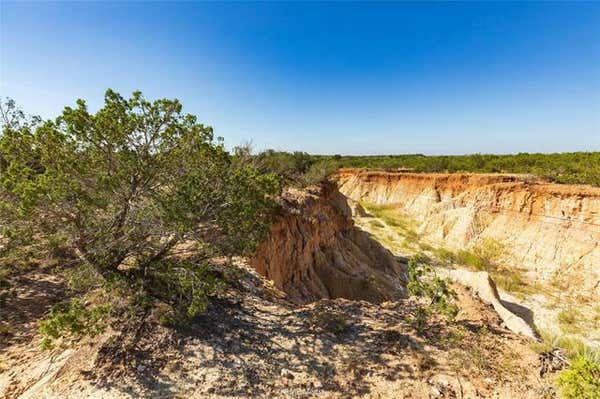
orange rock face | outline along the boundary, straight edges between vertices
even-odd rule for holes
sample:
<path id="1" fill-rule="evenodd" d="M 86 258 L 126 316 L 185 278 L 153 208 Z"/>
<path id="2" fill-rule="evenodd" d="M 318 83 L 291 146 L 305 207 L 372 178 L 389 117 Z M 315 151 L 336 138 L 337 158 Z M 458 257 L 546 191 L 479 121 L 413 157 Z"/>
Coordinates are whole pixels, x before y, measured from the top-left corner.
<path id="1" fill-rule="evenodd" d="M 394 206 L 419 223 L 418 233 L 428 241 L 454 250 L 469 248 L 485 238 L 491 238 L 504 244 L 506 263 L 528 271 L 529 277 L 542 282 L 564 287 L 565 291 L 590 299 L 600 298 L 600 187 L 550 184 L 515 175 L 487 174 L 437 174 L 371 171 L 352 169 L 340 170 L 336 178 L 340 191 L 353 200 L 373 204 Z"/>
<path id="2" fill-rule="evenodd" d="M 324 184 L 304 191 L 291 189 L 285 192 L 281 200 L 282 209 L 272 226 L 270 236 L 259 248 L 250 263 L 260 274 L 274 281 L 277 287 L 287 293 L 291 300 L 298 303 L 304 303 L 323 298 L 344 298 L 377 302 L 404 296 L 404 270 L 391 253 L 369 237 L 369 235 L 355 227 L 347 200 L 333 184 Z"/>

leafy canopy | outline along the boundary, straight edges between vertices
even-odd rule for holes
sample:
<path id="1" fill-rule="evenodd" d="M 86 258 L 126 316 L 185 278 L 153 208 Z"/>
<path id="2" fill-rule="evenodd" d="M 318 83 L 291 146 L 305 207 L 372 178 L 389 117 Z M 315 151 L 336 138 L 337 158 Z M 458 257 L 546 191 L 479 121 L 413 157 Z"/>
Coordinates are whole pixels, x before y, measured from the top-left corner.
<path id="1" fill-rule="evenodd" d="M 104 106 L 95 113 L 89 111 L 84 100 L 78 100 L 75 107 L 66 107 L 58 119 L 45 121 L 28 118 L 10 101 L 2 106 L 3 124 L 0 141 L 0 238 L 8 242 L 0 245 L 0 251 L 35 245 L 57 248 L 76 265 L 91 265 L 100 275 L 133 278 L 144 286 L 162 287 L 168 271 L 172 271 L 174 279 L 180 279 L 183 270 L 165 267 L 162 261 L 180 242 L 200 243 L 204 259 L 217 255 L 247 254 L 261 240 L 268 227 L 268 218 L 273 206 L 273 196 L 280 191 L 280 181 L 274 174 L 262 173 L 250 165 L 238 162 L 225 150 L 222 139 L 214 137 L 212 128 L 199 123 L 195 116 L 183 113 L 181 102 L 174 100 L 162 99 L 150 102 L 137 91 L 128 99 L 109 89 L 105 95 Z M 188 265 L 186 272 L 202 277 L 207 273 Z M 194 283 L 187 288 L 196 290 L 202 284 Z M 196 297 L 189 300 L 196 304 L 205 302 Z M 179 289 L 186 290 L 185 283 Z"/>

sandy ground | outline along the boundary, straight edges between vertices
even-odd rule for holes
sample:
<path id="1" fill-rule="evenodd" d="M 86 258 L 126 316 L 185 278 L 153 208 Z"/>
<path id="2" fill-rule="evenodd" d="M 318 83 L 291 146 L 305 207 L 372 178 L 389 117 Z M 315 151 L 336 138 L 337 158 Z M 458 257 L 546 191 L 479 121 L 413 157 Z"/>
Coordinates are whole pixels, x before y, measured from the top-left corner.
<path id="1" fill-rule="evenodd" d="M 214 301 L 207 312 L 184 328 L 164 328 L 150 315 L 142 327 L 116 323 L 100 337 L 62 344 L 52 351 L 41 350 L 35 321 L 54 302 L 61 299 L 61 282 L 51 275 L 37 272 L 21 276 L 22 287 L 10 297 L 2 317 L 8 317 L 14 332 L 4 336 L 1 349 L 0 396 L 7 398 L 110 398 L 141 397 L 164 398 L 346 398 L 353 397 L 376 398 L 535 398 L 552 393 L 550 374 L 540 377 L 541 360 L 530 348 L 530 341 L 508 331 L 491 307 L 483 303 L 469 290 L 456 286 L 460 311 L 454 322 L 432 315 L 418 323 L 418 309 L 423 304 L 411 299 L 375 304 L 362 301 L 324 300 L 304 306 L 295 306 L 285 300 L 285 296 L 252 270 L 244 268 L 239 281 L 222 297 Z"/>

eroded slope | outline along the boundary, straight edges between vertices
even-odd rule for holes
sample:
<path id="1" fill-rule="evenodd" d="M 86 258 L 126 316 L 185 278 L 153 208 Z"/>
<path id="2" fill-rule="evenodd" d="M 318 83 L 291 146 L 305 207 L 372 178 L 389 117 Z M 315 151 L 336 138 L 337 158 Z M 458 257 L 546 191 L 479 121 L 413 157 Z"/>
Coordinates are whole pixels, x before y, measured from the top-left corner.
<path id="1" fill-rule="evenodd" d="M 289 298 L 295 302 L 304 303 L 319 299 L 342 298 L 378 302 L 399 297 L 405 294 L 404 286 L 405 272 L 402 266 L 391 253 L 363 231 L 356 228 L 346 199 L 333 184 L 323 184 L 304 191 L 290 189 L 285 192 L 281 200 L 281 211 L 274 221 L 269 238 L 259 247 L 251 263 L 255 270 L 267 278 L 273 280 L 277 287 L 287 293 Z"/>
<path id="2" fill-rule="evenodd" d="M 550 331 L 554 334 L 576 334 L 590 339 L 589 344 L 596 345 L 600 335 L 600 308 L 598 304 L 600 291 L 600 189 L 586 186 L 565 186 L 529 180 L 521 176 L 507 175 L 445 174 L 425 174 L 356 170 L 342 170 L 338 176 L 340 191 L 355 200 L 371 206 L 375 214 L 359 220 L 359 225 L 369 231 L 397 254 L 409 254 L 423 249 L 448 260 L 455 254 L 471 256 L 490 242 L 498 244 L 499 258 L 494 260 L 495 276 L 505 290 L 503 294 L 506 301 L 524 303 L 540 329 Z M 473 263 L 478 268 L 485 268 L 491 265 Z"/>

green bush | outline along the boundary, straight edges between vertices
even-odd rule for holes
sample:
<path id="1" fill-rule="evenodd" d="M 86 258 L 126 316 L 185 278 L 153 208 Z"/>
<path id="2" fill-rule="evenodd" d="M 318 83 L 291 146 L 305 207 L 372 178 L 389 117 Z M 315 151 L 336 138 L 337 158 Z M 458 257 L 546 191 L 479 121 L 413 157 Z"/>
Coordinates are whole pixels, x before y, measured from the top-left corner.
<path id="1" fill-rule="evenodd" d="M 209 298 L 223 292 L 226 286 L 225 282 L 209 269 L 208 263 L 199 262 L 187 260 L 179 260 L 165 259 L 155 266 L 152 272 L 153 285 L 152 290 L 155 295 L 179 310 L 179 314 L 185 314 L 190 318 L 205 310 L 209 303 Z"/>
<path id="2" fill-rule="evenodd" d="M 71 288 L 81 296 L 98 288 L 113 294 L 135 295 L 168 300 L 190 316 L 205 308 L 209 297 L 217 293 L 221 283 L 206 271 L 205 260 L 219 256 L 251 254 L 268 232 L 272 213 L 276 206 L 274 199 L 281 191 L 281 178 L 275 174 L 261 171 L 253 163 L 245 162 L 241 153 L 232 156 L 226 150 L 222 139 L 214 136 L 212 128 L 199 122 L 195 116 L 183 113 L 179 100 L 162 99 L 149 102 L 137 91 L 128 99 L 109 89 L 105 94 L 104 107 L 92 113 L 82 99 L 73 107 L 66 107 L 60 116 L 53 120 L 28 119 L 10 102 L 2 105 L 3 121 L 0 142 L 0 234 L 3 239 L 0 269 L 24 265 L 37 265 L 36 260 L 52 256 L 64 270 Z M 75 300 L 68 305 L 58 305 L 41 325 L 47 344 L 62 333 L 76 334 L 91 332 L 101 309 L 89 309 Z M 204 249 L 198 265 L 181 262 L 165 262 L 179 245 L 194 242 Z M 200 255 L 200 250 L 193 248 L 190 255 Z M 310 162 L 304 155 L 297 162 Z"/>
<path id="3" fill-rule="evenodd" d="M 570 366 L 558 376 L 557 381 L 561 391 L 562 396 L 566 399 L 596 399 L 600 398 L 600 364 L 596 363 L 584 356 L 577 356 L 571 362 Z"/>
<path id="4" fill-rule="evenodd" d="M 466 250 L 459 250 L 456 254 L 455 258 L 457 263 L 468 266 L 475 269 L 480 271 L 485 270 L 486 261 L 477 254 L 472 251 Z"/>
<path id="5" fill-rule="evenodd" d="M 43 321 L 40 324 L 39 330 L 43 337 L 41 345 L 44 349 L 50 349 L 53 345 L 53 340 L 66 335 L 74 337 L 93 336 L 102 332 L 106 327 L 105 320 L 111 309 L 110 304 L 95 306 L 85 306 L 78 298 L 67 302 L 63 302 L 55 305 L 51 308 L 50 315 Z"/>
<path id="6" fill-rule="evenodd" d="M 335 172 L 338 168 L 337 162 L 331 161 L 319 161 L 312 164 L 309 168 L 298 180 L 302 186 L 307 186 L 319 183 L 327 180 L 329 176 Z"/>
<path id="7" fill-rule="evenodd" d="M 503 250 L 503 245 L 497 241 L 486 237 L 482 242 L 477 245 L 470 250 L 460 250 L 456 253 L 455 260 L 456 262 L 470 267 L 476 270 L 483 271 L 491 271 L 497 264 L 499 258 L 502 254 Z"/>
<path id="8" fill-rule="evenodd" d="M 408 279 L 407 288 L 409 296 L 417 296 L 427 298 L 430 307 L 449 318 L 454 318 L 458 313 L 458 307 L 453 303 L 456 295 L 450 287 L 448 280 L 439 277 L 429 263 L 429 259 L 422 254 L 417 254 L 408 260 Z"/>

